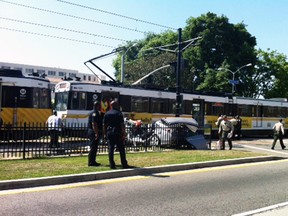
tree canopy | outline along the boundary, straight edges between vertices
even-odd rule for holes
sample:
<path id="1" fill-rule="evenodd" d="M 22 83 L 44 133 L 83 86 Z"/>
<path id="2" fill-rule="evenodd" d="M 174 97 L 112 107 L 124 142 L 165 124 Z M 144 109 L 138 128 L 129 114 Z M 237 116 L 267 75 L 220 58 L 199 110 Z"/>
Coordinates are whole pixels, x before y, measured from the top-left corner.
<path id="1" fill-rule="evenodd" d="M 239 83 L 234 85 L 234 95 L 249 97 L 258 97 L 262 96 L 267 98 L 276 97 L 288 97 L 287 84 L 282 80 L 288 76 L 287 57 L 274 51 L 267 50 L 266 52 L 260 49 L 256 51 L 256 38 L 248 32 L 244 23 L 233 24 L 229 22 L 228 18 L 223 15 L 219 16 L 213 13 L 208 13 L 196 18 L 190 17 L 187 21 L 182 33 L 182 56 L 185 61 L 181 65 L 181 83 L 183 90 L 195 92 L 232 93 L 232 87 L 231 80 L 235 80 Z M 116 70 L 115 77 L 120 80 L 121 62 L 121 57 L 125 52 L 125 84 L 131 84 L 152 71 L 165 65 L 171 66 L 156 72 L 143 81 L 144 84 L 151 84 L 165 88 L 175 88 L 176 83 L 175 64 L 177 60 L 178 44 L 178 33 L 170 30 L 159 34 L 147 33 L 144 39 L 137 41 L 131 41 L 123 46 L 128 47 L 114 60 L 113 64 Z M 190 43 L 191 39 L 195 39 L 194 43 Z M 279 96 L 279 91 L 283 92 Z"/>

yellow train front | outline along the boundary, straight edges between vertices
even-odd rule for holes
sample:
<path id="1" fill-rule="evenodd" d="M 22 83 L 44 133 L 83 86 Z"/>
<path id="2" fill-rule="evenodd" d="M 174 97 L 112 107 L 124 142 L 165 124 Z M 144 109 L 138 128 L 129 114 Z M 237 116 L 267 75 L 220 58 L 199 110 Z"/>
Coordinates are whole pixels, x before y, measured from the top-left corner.
<path id="1" fill-rule="evenodd" d="M 51 98 L 50 81 L 42 77 L 39 74 L 23 75 L 22 70 L 0 69 L 0 91 L 1 99 L 0 101 L 2 125 L 1 129 L 2 131 L 2 137 L 6 130 L 10 130 L 19 131 L 14 133 L 19 133 L 20 127 L 35 127 L 35 130 L 44 130 L 46 121 L 48 117 L 52 114 L 51 103 Z M 42 127 L 44 129 L 38 129 Z"/>

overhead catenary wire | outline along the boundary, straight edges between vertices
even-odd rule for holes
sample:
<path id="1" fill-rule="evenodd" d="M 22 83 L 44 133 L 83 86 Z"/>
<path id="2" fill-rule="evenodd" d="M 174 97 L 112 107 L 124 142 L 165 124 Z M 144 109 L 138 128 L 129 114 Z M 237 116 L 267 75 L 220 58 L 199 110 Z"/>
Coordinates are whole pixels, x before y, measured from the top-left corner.
<path id="1" fill-rule="evenodd" d="M 60 39 L 64 40 L 77 42 L 82 43 L 94 45 L 106 47 L 111 48 L 115 48 L 113 49 L 117 48 L 109 45 L 101 44 L 93 42 L 86 41 L 63 37 L 52 35 L 45 34 L 33 32 L 22 30 L 10 28 L 2 27 L 0 25 L 0 29 L 11 31 L 13 31 L 23 33 L 35 35 L 47 37 L 58 39 Z"/>
<path id="2" fill-rule="evenodd" d="M 132 20 L 139 22 L 164 28 L 168 29 L 177 30 L 176 28 L 170 27 L 163 25 L 155 23 L 148 21 L 143 20 L 135 18 L 120 14 L 100 9 L 87 6 L 80 4 L 78 4 L 70 2 L 63 0 L 58 0 L 56 1 L 60 2 L 83 8 L 92 10 L 104 13 L 111 15 L 116 16 L 127 19 Z"/>
<path id="3" fill-rule="evenodd" d="M 59 27 L 48 25 L 38 23 L 30 22 L 22 20 L 13 19 L 5 17 L 0 17 L 0 19 L 16 22 L 21 23 L 32 25 L 43 27 L 55 29 L 60 30 L 76 33 L 87 35 L 98 37 L 106 38 L 107 39 L 116 40 L 124 42 L 128 41 L 127 40 L 111 37 L 103 35 L 102 35 L 91 33 L 81 31 L 70 29 Z"/>
<path id="4" fill-rule="evenodd" d="M 63 13 L 51 10 L 35 7 L 28 5 L 21 4 L 16 2 L 5 0 L 0 0 L 0 2 L 1 2 L 18 6 L 27 8 L 46 12 L 55 14 L 69 17 L 86 21 L 88 21 L 110 26 L 141 33 L 145 33 L 145 32 L 134 29 L 107 23 L 95 20 L 68 14 Z M 98 37 L 125 42 L 127 42 L 127 40 L 121 39 L 119 38 L 102 35 L 70 29 L 59 27 L 48 25 L 38 23 L 34 23 L 22 20 L 10 19 L 11 18 L 0 17 L 0 19 L 5 19 L 11 21 L 17 22 L 21 22 L 26 24 L 35 25 L 43 27 L 56 29 L 66 31 Z M 173 29 L 175 29 L 167 26 L 166 26 L 134 18 L 107 11 L 78 4 L 72 3 L 70 4 L 75 5 L 77 6 L 99 11 L 105 13 L 137 21 L 144 23 L 146 23 L 157 26 L 162 27 Z M 33 32 L 29 32 L 24 30 L 7 28 L 3 27 L 1 29 L 20 32 L 25 33 L 49 37 L 61 39 L 78 42 L 80 42 L 81 40 L 60 37 L 52 35 L 47 35 L 40 33 Z M 83 41 L 81 42 L 83 43 L 92 44 L 102 46 L 110 47 L 112 46 L 87 41 Z M 157 48 L 166 51 L 174 52 L 177 50 L 170 50 L 166 49 L 162 46 Z M 71 3 L 70 2 L 69 2 L 61 0 L 58 1 L 69 4 Z M 167 45 L 167 47 L 169 46 L 173 46 L 173 44 L 171 45 Z M 156 48 L 151 48 L 154 49 L 158 49 Z"/>
<path id="5" fill-rule="evenodd" d="M 75 16 L 76 15 L 67 14 L 55 11 L 44 9 L 27 5 L 22 4 L 14 2 L 4 0 L 0 0 L 0 2 L 2 2 L 18 6 L 25 7 L 31 9 L 37 10 L 49 13 L 51 13 L 59 15 L 64 16 L 81 20 L 92 22 L 100 24 L 109 26 L 126 30 L 137 32 L 144 34 L 145 33 L 144 31 L 140 31 L 136 29 L 126 27 L 113 24 L 99 21 L 96 20 L 83 17 Z"/>

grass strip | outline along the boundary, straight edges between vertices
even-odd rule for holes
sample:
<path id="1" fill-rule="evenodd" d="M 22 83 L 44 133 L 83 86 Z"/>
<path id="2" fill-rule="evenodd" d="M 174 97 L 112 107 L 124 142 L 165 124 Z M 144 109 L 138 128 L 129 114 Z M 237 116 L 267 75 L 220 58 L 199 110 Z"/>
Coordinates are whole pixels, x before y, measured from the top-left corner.
<path id="1" fill-rule="evenodd" d="M 88 156 L 66 157 L 59 157 L 35 159 L 17 160 L 5 160 L 0 161 L 0 180 L 7 180 L 29 178 L 44 177 L 62 175 L 105 171 L 110 170 L 109 166 L 108 157 L 107 155 L 97 155 L 97 162 L 101 163 L 101 166 L 97 167 L 88 167 Z M 182 150 L 174 150 L 176 151 L 162 152 L 130 153 L 127 153 L 127 158 L 129 165 L 137 167 L 147 167 L 164 165 L 179 164 L 197 162 L 231 159 L 250 157 L 263 156 L 263 154 L 252 152 L 236 150 L 228 151 L 220 151 Z M 121 169 L 120 162 L 120 155 L 115 154 L 116 169 Z"/>

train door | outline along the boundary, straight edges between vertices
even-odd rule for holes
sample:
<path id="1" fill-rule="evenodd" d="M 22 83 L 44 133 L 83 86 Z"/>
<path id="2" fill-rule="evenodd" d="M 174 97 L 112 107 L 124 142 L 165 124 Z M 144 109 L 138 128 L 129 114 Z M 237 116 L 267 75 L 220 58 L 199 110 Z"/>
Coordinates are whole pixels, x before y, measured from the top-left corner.
<path id="1" fill-rule="evenodd" d="M 253 127 L 262 127 L 262 122 L 263 124 L 262 119 L 263 107 L 261 103 L 258 102 L 254 107 L 253 105 L 252 112 L 252 116 L 254 117 L 253 122 Z"/>
<path id="2" fill-rule="evenodd" d="M 204 126 L 204 112 L 205 104 L 205 100 L 201 99 L 193 99 L 192 104 L 192 116 L 198 123 L 200 127 L 203 126 Z"/>

